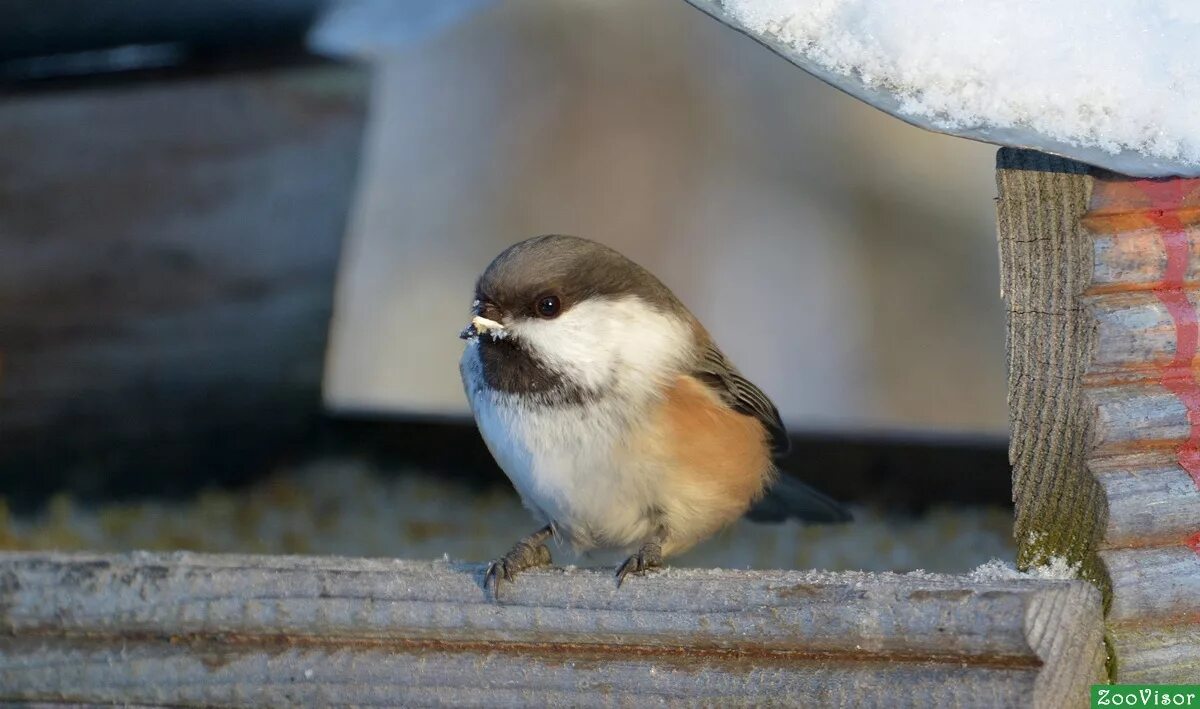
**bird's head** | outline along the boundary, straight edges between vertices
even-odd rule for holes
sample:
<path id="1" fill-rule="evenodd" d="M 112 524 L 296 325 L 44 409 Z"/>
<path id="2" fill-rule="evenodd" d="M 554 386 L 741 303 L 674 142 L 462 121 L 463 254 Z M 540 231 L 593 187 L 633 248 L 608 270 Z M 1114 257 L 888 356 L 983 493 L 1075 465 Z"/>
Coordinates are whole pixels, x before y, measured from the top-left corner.
<path id="1" fill-rule="evenodd" d="M 471 322 L 460 335 L 477 349 L 485 381 L 494 389 L 517 393 L 549 393 L 598 394 L 616 385 L 651 380 L 694 354 L 694 319 L 665 285 L 645 269 L 605 245 L 576 237 L 554 235 L 537 237 L 513 245 L 496 257 L 477 281 Z"/>

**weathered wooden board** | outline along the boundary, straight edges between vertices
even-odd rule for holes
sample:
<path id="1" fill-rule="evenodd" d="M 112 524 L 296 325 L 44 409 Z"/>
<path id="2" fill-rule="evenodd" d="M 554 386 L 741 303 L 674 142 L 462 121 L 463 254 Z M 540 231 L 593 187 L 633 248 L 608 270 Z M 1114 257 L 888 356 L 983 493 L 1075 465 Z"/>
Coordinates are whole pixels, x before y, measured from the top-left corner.
<path id="1" fill-rule="evenodd" d="M 1108 508 L 1107 522 L 1104 532 L 1105 543 L 1115 548 L 1146 545 L 1159 546 L 1172 545 L 1194 533 L 1200 516 L 1200 490 L 1193 479 L 1178 463 L 1171 451 L 1151 451 L 1127 455 L 1113 456 L 1092 461 L 1090 467 L 1103 490 Z"/>
<path id="2" fill-rule="evenodd" d="M 1094 348 L 1095 329 L 1078 301 L 1087 288 L 1092 259 L 1090 245 L 1080 234 L 1079 222 L 1090 198 L 1091 182 L 1084 165 L 1042 154 L 1004 149 L 999 152 L 997 217 L 1000 243 L 1002 293 L 1008 314 L 1007 351 L 1009 367 L 1010 459 L 1013 464 L 1013 494 L 1016 505 L 1015 535 L 1020 545 L 1019 563 L 1043 564 L 1052 553 L 1083 564 L 1084 575 L 1099 582 L 1104 579 L 1092 552 L 1101 522 L 1096 513 L 1102 503 L 1102 491 L 1084 465 L 1090 427 L 1081 385 L 1087 358 Z"/>
<path id="3" fill-rule="evenodd" d="M 1200 675 L 1200 628 L 1195 625 L 1169 626 L 1121 626 L 1111 629 L 1108 633 L 1113 652 L 1116 657 L 1116 674 L 1123 683 L 1164 683 L 1168 678 L 1181 683 L 1194 683 Z"/>
<path id="4" fill-rule="evenodd" d="M 1193 547 L 1173 546 L 1102 550 L 1100 555 L 1112 583 L 1113 597 L 1108 614 L 1110 624 L 1135 623 L 1145 618 L 1161 619 L 1172 625 L 1194 624 L 1200 616 L 1200 593 L 1196 592 L 1196 579 L 1200 578 L 1200 556 Z"/>
<path id="5" fill-rule="evenodd" d="M 320 411 L 320 384 L 338 255 L 356 174 L 367 87 L 364 69 L 322 65 L 181 77 L 171 80 L 7 95 L 0 119 L 0 304 L 0 475 L 7 481 L 6 495 L 40 495 L 66 487 L 84 494 L 102 487 L 167 493 L 182 481 L 204 477 L 211 483 L 264 469 L 309 432 Z"/>
<path id="6" fill-rule="evenodd" d="M 551 570 L 523 575 L 494 601 L 481 589 L 481 565 L 330 558 L 142 554 L 120 555 L 0 554 L 0 700 L 233 705 L 353 704 L 566 705 L 678 703 L 931 706 L 1085 706 L 1087 685 L 1100 676 L 1104 659 L 1099 592 L 1087 583 L 1027 579 L 980 581 L 964 577 L 849 573 L 670 570 L 617 587 L 608 571 Z"/>
<path id="7" fill-rule="evenodd" d="M 1020 561 L 1033 564 L 1063 555 L 1108 592 L 1114 680 L 1146 682 L 1195 681 L 1198 676 L 1197 641 L 1200 633 L 1200 399 L 1197 303 L 1200 299 L 1200 179 L 1137 180 L 1090 169 L 1080 164 L 1027 151 L 1001 150 L 998 162 L 998 216 L 1005 299 L 1009 310 L 1011 443 Z"/>

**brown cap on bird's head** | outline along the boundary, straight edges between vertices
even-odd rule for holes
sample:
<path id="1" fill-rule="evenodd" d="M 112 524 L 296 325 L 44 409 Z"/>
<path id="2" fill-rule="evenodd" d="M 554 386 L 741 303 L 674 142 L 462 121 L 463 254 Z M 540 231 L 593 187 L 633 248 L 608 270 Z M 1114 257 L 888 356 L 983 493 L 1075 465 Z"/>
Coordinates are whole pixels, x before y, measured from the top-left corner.
<path id="1" fill-rule="evenodd" d="M 595 297 L 636 296 L 652 307 L 679 314 L 688 313 L 673 293 L 650 272 L 611 248 L 590 240 L 566 235 L 546 235 L 530 238 L 507 248 L 492 261 L 477 281 L 475 315 L 500 324 L 510 318 L 555 317 L 580 302 Z"/>

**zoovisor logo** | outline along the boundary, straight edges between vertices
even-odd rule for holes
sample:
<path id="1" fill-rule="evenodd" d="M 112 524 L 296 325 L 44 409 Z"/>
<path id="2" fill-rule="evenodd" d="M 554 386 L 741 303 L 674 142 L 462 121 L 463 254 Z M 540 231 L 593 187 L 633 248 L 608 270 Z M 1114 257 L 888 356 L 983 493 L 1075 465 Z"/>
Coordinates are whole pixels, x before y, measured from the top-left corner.
<path id="1" fill-rule="evenodd" d="M 1091 705 L 1093 709 L 1097 707 L 1196 707 L 1200 709 L 1200 685 L 1091 685 Z"/>

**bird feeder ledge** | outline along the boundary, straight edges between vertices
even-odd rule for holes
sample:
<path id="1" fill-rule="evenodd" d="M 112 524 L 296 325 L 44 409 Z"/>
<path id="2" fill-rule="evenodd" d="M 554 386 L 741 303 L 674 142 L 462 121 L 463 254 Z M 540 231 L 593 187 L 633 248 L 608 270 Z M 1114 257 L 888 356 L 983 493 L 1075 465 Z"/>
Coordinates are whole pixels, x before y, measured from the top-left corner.
<path id="1" fill-rule="evenodd" d="M 1104 672 L 1099 592 L 1086 582 L 1023 578 L 776 571 L 669 570 L 628 581 L 618 590 L 610 571 L 547 570 L 526 572 L 495 601 L 481 586 L 482 565 L 338 558 L 225 556 L 184 553 L 112 555 L 11 553 L 0 557 L 0 701 L 232 706 L 365 705 L 579 706 L 657 703 L 852 706 L 1086 706 L 1089 685 Z"/>

